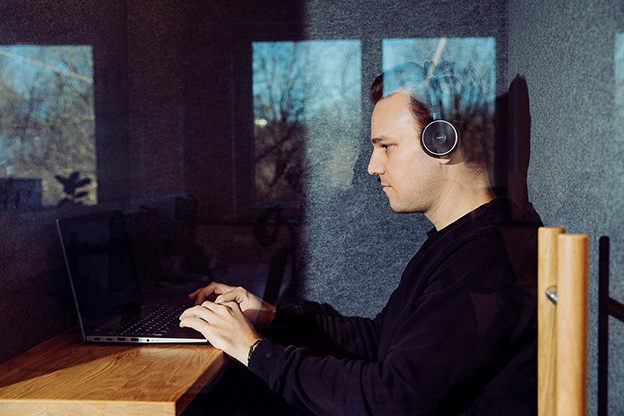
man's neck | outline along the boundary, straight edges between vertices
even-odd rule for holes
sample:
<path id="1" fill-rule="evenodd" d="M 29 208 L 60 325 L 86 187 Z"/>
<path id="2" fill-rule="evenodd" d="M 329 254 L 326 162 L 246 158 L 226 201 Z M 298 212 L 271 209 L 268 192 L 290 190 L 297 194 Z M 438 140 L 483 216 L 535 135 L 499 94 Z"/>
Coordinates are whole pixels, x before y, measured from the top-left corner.
<path id="1" fill-rule="evenodd" d="M 496 198 L 496 197 L 490 186 L 488 181 L 477 181 L 471 185 L 462 185 L 459 181 L 454 181 L 447 193 L 437 206 L 425 213 L 427 217 L 433 224 L 437 230 L 441 230 L 472 211 Z"/>

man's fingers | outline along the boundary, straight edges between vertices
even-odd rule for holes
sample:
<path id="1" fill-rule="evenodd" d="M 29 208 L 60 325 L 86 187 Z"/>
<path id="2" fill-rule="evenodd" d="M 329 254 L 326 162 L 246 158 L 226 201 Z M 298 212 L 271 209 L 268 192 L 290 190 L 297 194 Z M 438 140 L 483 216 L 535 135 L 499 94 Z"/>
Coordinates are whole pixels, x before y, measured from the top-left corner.
<path id="1" fill-rule="evenodd" d="M 212 328 L 210 324 L 206 321 L 200 318 L 194 316 L 190 316 L 185 318 L 180 321 L 180 327 L 185 327 L 193 329 L 199 332 L 209 341 L 212 337 Z"/>
<path id="2" fill-rule="evenodd" d="M 189 327 L 197 330 L 201 332 L 203 332 L 201 329 L 209 327 L 209 323 L 203 319 L 199 318 L 195 316 L 188 316 L 180 319 L 180 327 Z"/>
<path id="3" fill-rule="evenodd" d="M 205 288 L 201 288 L 190 294 L 189 293 L 189 297 L 191 300 L 195 300 L 195 304 L 198 305 L 202 303 L 203 303 L 206 298 L 206 295 L 204 291 L 208 288 L 207 287 Z"/>
<path id="4" fill-rule="evenodd" d="M 233 301 L 223 302 L 216 302 L 206 301 L 200 306 L 215 314 L 221 316 L 226 315 L 224 314 L 232 315 L 237 312 L 242 313 L 241 309 L 238 303 Z"/>
<path id="5" fill-rule="evenodd" d="M 210 314 L 214 312 L 210 309 L 200 305 L 197 306 L 193 307 L 186 310 L 181 314 L 180 319 L 181 320 L 189 318 L 197 318 L 209 322 L 210 318 Z M 204 303 L 210 303 L 209 301 Z"/>
<path id="6" fill-rule="evenodd" d="M 247 292 L 244 288 L 240 287 L 236 287 L 219 295 L 215 300 L 215 303 L 235 302 L 239 304 L 244 302 L 247 297 Z"/>
<path id="7" fill-rule="evenodd" d="M 238 296 L 236 292 L 234 291 L 230 291 L 224 293 L 220 295 L 215 299 L 215 303 L 221 303 L 228 302 L 232 301 L 237 302 Z"/>
<path id="8" fill-rule="evenodd" d="M 197 296 L 195 300 L 195 304 L 198 305 L 199 305 L 203 304 L 206 299 L 206 296 L 204 292 L 202 290 Z"/>
<path id="9" fill-rule="evenodd" d="M 195 300 L 195 304 L 198 305 L 202 304 L 204 301 L 209 300 L 213 297 L 218 296 L 235 288 L 221 283 L 215 282 L 211 282 L 209 285 L 201 289 L 199 289 L 189 295 L 189 299 Z"/>

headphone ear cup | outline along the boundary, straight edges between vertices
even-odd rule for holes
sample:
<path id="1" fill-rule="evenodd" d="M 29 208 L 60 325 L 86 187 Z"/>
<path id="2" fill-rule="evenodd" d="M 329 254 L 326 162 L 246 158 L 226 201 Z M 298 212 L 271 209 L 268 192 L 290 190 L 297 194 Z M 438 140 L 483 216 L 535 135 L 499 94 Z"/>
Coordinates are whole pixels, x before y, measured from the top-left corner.
<path id="1" fill-rule="evenodd" d="M 443 120 L 434 120 L 427 125 L 423 130 L 421 136 L 421 144 L 425 152 L 431 156 L 437 158 L 449 155 L 458 147 L 459 135 L 455 127 L 450 122 Z"/>

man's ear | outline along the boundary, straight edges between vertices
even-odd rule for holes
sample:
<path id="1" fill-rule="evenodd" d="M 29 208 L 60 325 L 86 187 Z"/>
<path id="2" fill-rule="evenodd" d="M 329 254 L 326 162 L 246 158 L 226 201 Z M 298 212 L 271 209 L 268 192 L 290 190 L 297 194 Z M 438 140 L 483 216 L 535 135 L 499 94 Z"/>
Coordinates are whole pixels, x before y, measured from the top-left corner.
<path id="1" fill-rule="evenodd" d="M 437 159 L 440 164 L 445 165 L 450 164 L 452 157 L 441 157 Z"/>
<path id="2" fill-rule="evenodd" d="M 447 155 L 438 157 L 436 158 L 438 162 L 442 165 L 452 165 L 460 163 L 464 160 L 461 152 L 459 148 L 454 150 L 454 151 Z"/>

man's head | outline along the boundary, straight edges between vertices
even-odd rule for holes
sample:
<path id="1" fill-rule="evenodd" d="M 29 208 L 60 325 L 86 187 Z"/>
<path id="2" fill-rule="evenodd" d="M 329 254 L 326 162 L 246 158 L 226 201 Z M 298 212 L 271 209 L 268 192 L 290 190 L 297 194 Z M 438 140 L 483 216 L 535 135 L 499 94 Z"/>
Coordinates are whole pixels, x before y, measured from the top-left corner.
<path id="1" fill-rule="evenodd" d="M 443 202 L 457 180 L 469 187 L 479 186 L 479 180 L 473 181 L 472 177 L 487 176 L 487 168 L 490 159 L 491 123 L 486 101 L 472 70 L 465 70 L 454 64 L 441 63 L 434 67 L 430 65 L 422 66 L 409 62 L 387 71 L 376 79 L 371 89 L 371 98 L 375 104 L 371 124 L 371 141 L 374 147 L 368 169 L 370 174 L 378 175 L 393 209 L 398 212 L 430 212 Z M 453 124 L 459 133 L 459 145 L 458 150 L 446 156 L 434 157 L 426 153 L 421 145 L 421 132 L 431 121 L 441 119 Z"/>
<path id="2" fill-rule="evenodd" d="M 420 132 L 434 120 L 444 120 L 449 122 L 458 130 L 461 142 L 458 146 L 464 161 L 474 168 L 486 169 L 491 165 L 493 132 L 492 114 L 475 71 L 470 67 L 448 62 L 441 62 L 437 64 L 426 63 L 422 66 L 411 61 L 392 68 L 376 78 L 371 88 L 370 96 L 373 103 L 398 92 L 405 92 L 411 97 L 410 106 Z"/>
<path id="3" fill-rule="evenodd" d="M 449 158 L 437 159 L 427 155 L 420 146 L 419 134 L 423 127 L 423 121 L 414 117 L 412 109 L 413 101 L 407 93 L 397 92 L 386 97 L 378 102 L 374 109 L 371 121 L 371 142 L 373 146 L 373 150 L 367 171 L 372 175 L 378 175 L 384 190 L 389 199 L 392 208 L 397 212 L 427 212 L 431 209 L 438 197 L 438 191 L 437 187 L 443 176 L 443 165 L 449 162 Z"/>

